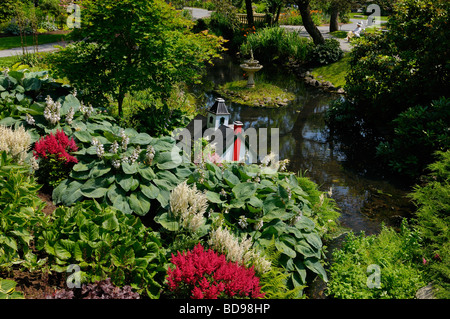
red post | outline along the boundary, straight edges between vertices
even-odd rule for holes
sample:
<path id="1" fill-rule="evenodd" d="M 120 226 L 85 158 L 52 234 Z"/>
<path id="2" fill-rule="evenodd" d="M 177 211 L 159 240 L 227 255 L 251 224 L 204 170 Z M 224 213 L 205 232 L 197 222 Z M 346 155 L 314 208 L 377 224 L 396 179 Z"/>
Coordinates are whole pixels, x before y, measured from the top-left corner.
<path id="1" fill-rule="evenodd" d="M 233 161 L 239 161 L 239 157 L 241 145 L 241 139 L 237 136 L 242 133 L 242 131 L 243 123 L 239 121 L 235 121 L 234 124 L 234 135 L 235 139 L 234 142 L 234 146 Z"/>

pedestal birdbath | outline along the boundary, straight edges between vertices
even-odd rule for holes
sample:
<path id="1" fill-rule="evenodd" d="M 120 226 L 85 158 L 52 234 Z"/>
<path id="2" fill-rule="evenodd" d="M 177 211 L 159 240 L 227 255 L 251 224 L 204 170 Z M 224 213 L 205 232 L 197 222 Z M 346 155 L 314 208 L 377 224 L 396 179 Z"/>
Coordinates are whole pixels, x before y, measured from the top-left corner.
<path id="1" fill-rule="evenodd" d="M 254 74 L 263 68 L 263 66 L 259 64 L 259 61 L 254 59 L 253 55 L 253 51 L 251 49 L 250 54 L 251 52 L 251 57 L 249 60 L 245 60 L 243 64 L 239 65 L 248 75 L 248 77 L 247 88 L 251 88 L 255 87 L 254 76 Z"/>

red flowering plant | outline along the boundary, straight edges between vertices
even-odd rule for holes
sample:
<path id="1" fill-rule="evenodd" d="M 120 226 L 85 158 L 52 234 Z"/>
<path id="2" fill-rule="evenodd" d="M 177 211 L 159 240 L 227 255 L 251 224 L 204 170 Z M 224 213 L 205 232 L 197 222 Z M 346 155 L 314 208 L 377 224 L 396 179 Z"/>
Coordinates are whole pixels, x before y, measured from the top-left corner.
<path id="1" fill-rule="evenodd" d="M 39 168 L 35 171 L 39 181 L 47 187 L 55 187 L 63 180 L 67 178 L 74 164 L 78 163 L 78 160 L 73 156 L 68 153 L 78 151 L 78 148 L 73 138 L 69 139 L 67 135 L 62 131 L 57 130 L 55 134 L 51 133 L 46 136 L 41 138 L 34 146 L 33 154 L 36 160 L 39 160 L 38 164 Z"/>
<path id="2" fill-rule="evenodd" d="M 181 253 L 179 251 L 176 257 L 173 253 L 171 258 L 172 267 L 169 267 L 167 274 L 167 284 L 169 291 L 168 295 L 178 298 L 208 299 L 229 298 L 263 298 L 265 294 L 260 291 L 259 278 L 255 276 L 254 269 L 242 266 L 237 263 L 227 262 L 224 255 L 220 255 L 212 250 L 205 250 L 201 244 L 199 244 L 190 251 Z"/>

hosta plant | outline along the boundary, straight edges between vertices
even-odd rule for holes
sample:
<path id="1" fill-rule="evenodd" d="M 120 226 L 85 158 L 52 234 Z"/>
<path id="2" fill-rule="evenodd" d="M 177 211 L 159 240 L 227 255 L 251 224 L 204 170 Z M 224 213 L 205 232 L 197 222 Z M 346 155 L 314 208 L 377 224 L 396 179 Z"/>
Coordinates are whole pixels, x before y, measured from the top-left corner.
<path id="1" fill-rule="evenodd" d="M 155 210 L 168 206 L 170 191 L 189 176 L 192 171 L 190 163 L 186 163 L 179 148 L 175 144 L 175 140 L 169 137 L 153 138 L 144 133 L 139 133 L 132 129 L 123 129 L 117 126 L 110 125 L 99 128 L 95 131 L 80 131 L 74 133 L 75 138 L 86 146 L 75 154 L 80 162 L 74 166 L 68 179 L 62 182 L 53 192 L 53 198 L 55 202 L 70 205 L 81 199 L 95 199 L 110 205 L 125 213 L 135 213 L 142 216 L 149 212 L 153 201 L 155 205 Z"/>
<path id="2" fill-rule="evenodd" d="M 99 204 L 93 201 L 83 201 L 72 207 L 60 207 L 53 214 L 51 223 L 37 235 L 37 249 L 45 253 L 48 257 L 48 264 L 51 271 L 66 272 L 69 266 L 74 264 L 80 267 L 79 277 L 83 283 L 102 280 L 109 277 L 114 285 L 121 287 L 128 284 L 140 294 L 144 293 L 152 298 L 158 298 L 165 271 L 165 254 L 160 242 L 159 235 L 143 225 L 139 218 L 121 212 L 111 207 Z"/>
<path id="3" fill-rule="evenodd" d="M 266 165 L 244 165 L 237 163 L 229 163 L 220 167 L 208 162 L 199 167 L 188 179 L 188 184 L 195 184 L 199 190 L 204 191 L 209 202 L 208 212 L 216 212 L 210 218 L 221 218 L 221 223 L 239 238 L 250 237 L 255 248 L 262 252 L 270 247 L 273 237 L 276 249 L 281 252 L 280 263 L 289 273 L 288 286 L 293 287 L 306 285 L 308 276 L 318 275 L 326 281 L 327 276 L 321 262 L 323 257 L 323 246 L 321 238 L 325 233 L 325 229 L 331 229 L 336 223 L 335 221 L 339 215 L 335 210 L 333 202 L 322 193 L 317 190 L 317 186 L 310 183 L 292 173 L 285 173 Z"/>
<path id="4" fill-rule="evenodd" d="M 5 123 L 17 119 L 27 120 L 26 114 L 29 113 L 29 119 L 40 112 L 40 106 L 45 103 L 46 96 L 59 97 L 63 97 L 69 94 L 71 90 L 69 86 L 56 82 L 52 78 L 48 77 L 48 71 L 30 72 L 25 66 L 21 66 L 14 70 L 5 70 L 0 75 L 0 119 L 6 118 L 4 125 L 11 125 Z M 59 101 L 64 104 L 64 97 Z M 40 121 L 35 124 L 42 124 Z"/>

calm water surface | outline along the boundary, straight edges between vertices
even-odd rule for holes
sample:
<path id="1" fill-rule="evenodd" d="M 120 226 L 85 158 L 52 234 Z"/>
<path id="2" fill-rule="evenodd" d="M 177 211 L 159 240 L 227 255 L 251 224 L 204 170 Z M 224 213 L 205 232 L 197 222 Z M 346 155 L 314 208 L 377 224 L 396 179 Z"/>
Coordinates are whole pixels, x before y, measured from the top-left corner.
<path id="1" fill-rule="evenodd" d="M 280 158 L 290 160 L 289 171 L 298 172 L 308 177 L 318 184 L 323 191 L 332 190 L 332 195 L 341 211 L 340 220 L 343 226 L 347 227 L 356 232 L 363 231 L 367 234 L 379 233 L 382 222 L 391 226 L 398 226 L 401 218 L 410 214 L 412 207 L 410 202 L 405 196 L 408 191 L 380 178 L 370 177 L 360 171 L 348 160 L 348 156 L 343 152 L 344 146 L 338 141 L 331 142 L 329 131 L 324 120 L 324 115 L 331 101 L 338 96 L 325 93 L 315 88 L 307 87 L 293 75 L 285 73 L 278 69 L 264 66 L 263 70 L 257 73 L 255 78 L 257 86 L 258 79 L 263 79 L 295 93 L 297 98 L 287 106 L 275 109 L 267 108 L 254 108 L 226 101 L 232 121 L 239 120 L 244 123 L 244 128 L 280 128 Z M 206 95 L 206 106 L 210 108 L 217 96 L 212 91 L 212 86 L 243 79 L 238 62 L 226 56 L 209 69 L 205 81 L 210 85 Z"/>

